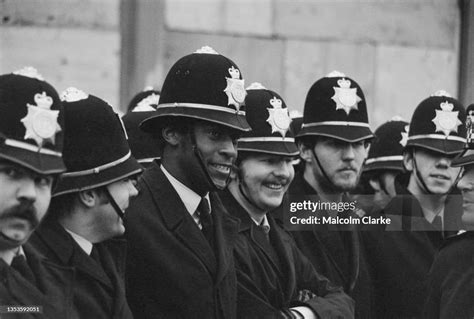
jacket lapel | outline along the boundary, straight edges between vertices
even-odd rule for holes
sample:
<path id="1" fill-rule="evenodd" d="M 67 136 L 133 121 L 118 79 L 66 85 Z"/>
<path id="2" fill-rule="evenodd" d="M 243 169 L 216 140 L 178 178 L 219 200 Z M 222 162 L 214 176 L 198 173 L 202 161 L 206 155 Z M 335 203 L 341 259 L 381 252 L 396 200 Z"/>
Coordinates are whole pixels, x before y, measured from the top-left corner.
<path id="1" fill-rule="evenodd" d="M 233 259 L 233 250 L 235 241 L 238 233 L 239 221 L 228 214 L 217 195 L 213 194 L 210 194 L 212 212 L 215 224 L 215 231 L 216 251 L 218 266 L 216 284 L 219 284 L 229 269 L 230 265 L 229 261 Z"/>
<path id="2" fill-rule="evenodd" d="M 109 279 L 102 268 L 89 256 L 84 252 L 60 224 L 54 221 L 45 221 L 44 226 L 38 230 L 38 234 L 43 240 L 50 250 L 55 254 L 56 258 L 60 260 L 63 265 L 73 266 L 79 271 L 99 281 L 108 287 L 113 288 Z"/>
<path id="3" fill-rule="evenodd" d="M 112 239 L 96 246 L 103 257 L 102 262 L 104 270 L 109 274 L 114 290 L 114 297 L 113 318 L 121 318 L 125 316 L 124 314 L 131 312 L 129 311 L 125 297 L 125 286 L 124 281 L 125 267 L 125 263 L 127 244 L 126 240 L 120 238 L 118 239 Z"/>
<path id="4" fill-rule="evenodd" d="M 267 215 L 268 220 L 270 227 L 270 236 L 275 248 L 276 253 L 279 255 L 280 263 L 282 267 L 283 274 L 282 279 L 286 280 L 285 285 L 285 293 L 287 297 L 291 297 L 293 293 L 296 288 L 294 283 L 297 283 L 296 276 L 295 266 L 293 262 L 294 260 L 293 253 L 291 250 L 292 245 L 288 237 L 284 232 L 276 223 L 272 216 Z"/>
<path id="5" fill-rule="evenodd" d="M 149 189 L 152 195 L 154 203 L 157 209 L 158 214 L 160 214 L 166 227 L 175 234 L 178 239 L 195 254 L 211 273 L 215 275 L 216 271 L 216 259 L 214 254 L 212 248 L 188 212 L 179 196 L 171 184 L 157 164 L 155 164 L 144 173 L 142 177 L 145 184 Z"/>
<path id="6" fill-rule="evenodd" d="M 279 265 L 278 261 L 274 259 L 275 257 L 268 253 L 269 248 L 265 247 L 270 245 L 264 237 L 263 234 L 257 233 L 255 230 L 257 226 L 255 224 L 247 212 L 237 201 L 230 192 L 227 190 L 219 194 L 223 200 L 226 204 L 226 207 L 231 215 L 239 219 L 240 221 L 240 225 L 238 229 L 239 233 L 249 232 L 250 236 L 250 240 L 260 249 L 269 262 L 278 273 L 280 277 L 282 275 Z"/>

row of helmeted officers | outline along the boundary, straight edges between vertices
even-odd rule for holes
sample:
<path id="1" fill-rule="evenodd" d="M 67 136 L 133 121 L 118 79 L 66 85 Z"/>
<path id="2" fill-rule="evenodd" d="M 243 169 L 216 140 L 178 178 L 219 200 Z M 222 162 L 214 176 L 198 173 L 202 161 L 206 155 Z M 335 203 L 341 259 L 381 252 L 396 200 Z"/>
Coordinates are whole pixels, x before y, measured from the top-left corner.
<path id="1" fill-rule="evenodd" d="M 470 318 L 474 317 L 474 235 L 465 229 L 474 229 L 474 145 L 472 141 L 471 110 L 444 91 L 439 91 L 419 103 L 409 123 L 395 118 L 371 133 L 364 94 L 357 82 L 337 70 L 316 81 L 308 91 L 302 117 L 293 119 L 281 95 L 257 82 L 246 87 L 240 68 L 231 60 L 207 46 L 178 60 L 170 69 L 160 91 L 149 89 L 136 95 L 122 119 L 106 101 L 76 88 L 69 88 L 60 95 L 33 67 L 0 76 L 0 318 Z M 337 221 L 295 225 L 301 212 L 288 209 L 307 202 L 336 204 L 313 212 L 312 221 Z"/>

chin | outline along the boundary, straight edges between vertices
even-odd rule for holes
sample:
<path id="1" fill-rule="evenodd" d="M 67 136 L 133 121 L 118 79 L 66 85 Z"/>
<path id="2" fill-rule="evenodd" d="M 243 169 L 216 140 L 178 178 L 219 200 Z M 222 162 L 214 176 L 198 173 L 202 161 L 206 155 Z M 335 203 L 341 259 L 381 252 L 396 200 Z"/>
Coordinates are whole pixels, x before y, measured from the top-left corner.
<path id="1" fill-rule="evenodd" d="M 265 206 L 265 209 L 268 210 L 272 210 L 280 206 L 282 202 L 282 198 L 271 198 L 273 199 L 269 199 L 263 202 L 263 206 Z"/>
<path id="2" fill-rule="evenodd" d="M 345 192 L 353 190 L 356 186 L 356 183 L 348 182 L 341 182 L 334 185 L 340 190 Z"/>
<path id="3" fill-rule="evenodd" d="M 451 188 L 449 187 L 438 187 L 434 186 L 436 187 L 430 188 L 432 190 L 433 194 L 438 195 L 444 195 L 449 192 Z"/>

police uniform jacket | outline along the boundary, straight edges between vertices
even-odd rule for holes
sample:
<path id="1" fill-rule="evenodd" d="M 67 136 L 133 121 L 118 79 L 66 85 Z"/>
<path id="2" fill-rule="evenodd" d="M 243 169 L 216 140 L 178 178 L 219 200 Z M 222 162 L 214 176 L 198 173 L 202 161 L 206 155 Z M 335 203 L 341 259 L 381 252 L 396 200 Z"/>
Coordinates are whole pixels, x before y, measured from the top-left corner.
<path id="1" fill-rule="evenodd" d="M 448 239 L 439 252 L 432 266 L 428 279 L 428 295 L 424 310 L 424 318 L 436 318 L 445 319 L 449 318 L 470 319 L 474 317 L 474 232 L 467 232 L 460 235 L 454 236 Z"/>
<path id="2" fill-rule="evenodd" d="M 235 257 L 238 285 L 238 300 L 237 305 L 239 318 L 279 318 L 281 309 L 303 305 L 311 308 L 318 318 L 353 318 L 354 305 L 352 299 L 343 292 L 342 288 L 334 286 L 323 276 L 317 273 L 309 261 L 300 251 L 289 234 L 276 224 L 272 216 L 267 215 L 270 230 L 267 239 L 263 230 L 253 222 L 246 210 L 238 203 L 230 192 L 226 191 L 220 194 L 223 203 L 230 213 L 241 220 L 238 239 L 235 250 Z M 312 298 L 312 294 L 318 295 Z"/>
<path id="3" fill-rule="evenodd" d="M 97 319 L 104 318 L 134 318 L 126 301 L 124 279 L 126 243 L 121 239 L 115 239 L 93 245 L 97 250 L 101 261 L 98 262 L 84 252 L 67 231 L 57 222 L 47 217 L 36 231 L 30 240 L 31 244 L 52 261 L 60 265 L 70 266 L 75 269 L 73 308 L 77 318 L 93 318 Z"/>
<path id="4" fill-rule="evenodd" d="M 233 255 L 233 250 L 238 228 L 238 221 L 227 214 L 216 194 L 210 193 L 211 213 L 214 224 L 214 250 L 211 246 L 185 207 L 179 196 L 156 162 L 154 162 L 140 178 L 138 184 L 139 194 L 132 202 L 126 213 L 126 235 L 129 245 L 127 264 L 127 291 L 129 303 L 136 318 L 236 318 L 236 280 Z"/>
<path id="5" fill-rule="evenodd" d="M 291 233 L 295 240 L 298 247 L 311 262 L 315 268 L 317 272 L 323 275 L 336 285 L 343 287 L 345 292 L 355 300 L 355 318 L 374 318 L 375 301 L 374 290 L 370 271 L 366 256 L 366 248 L 362 245 L 361 232 L 355 228 L 347 228 L 344 230 L 339 229 L 338 225 L 321 225 L 312 226 L 312 230 L 304 231 L 292 231 Z M 291 201 L 291 195 L 312 195 L 317 196 L 316 192 L 304 179 L 302 173 L 298 173 L 291 184 L 288 193 Z M 344 212 L 346 217 L 351 216 L 354 218 L 359 218 L 352 212 Z"/>
<path id="6" fill-rule="evenodd" d="M 424 218 L 421 206 L 416 198 L 409 193 L 407 189 L 398 189 L 397 194 L 380 214 L 391 219 L 391 224 L 370 232 L 365 232 L 367 246 L 371 246 L 369 259 L 374 271 L 374 281 L 377 293 L 377 309 L 379 317 L 388 318 L 420 318 L 426 295 L 426 284 L 427 276 L 437 251 L 446 236 L 452 235 L 453 231 L 444 233 L 437 230 Z M 460 196 L 447 196 L 444 213 L 445 225 L 456 225 L 460 219 L 461 206 L 462 202 Z"/>
<path id="7" fill-rule="evenodd" d="M 27 268 L 34 279 L 30 280 L 21 273 L 0 259 L 0 305 L 5 306 L 42 306 L 42 313 L 1 313 L 0 317 L 5 319 L 12 318 L 74 318 L 71 314 L 73 294 L 73 282 L 74 276 L 73 269 L 59 266 L 47 260 L 37 252 L 29 244 L 23 245 L 27 264 Z"/>

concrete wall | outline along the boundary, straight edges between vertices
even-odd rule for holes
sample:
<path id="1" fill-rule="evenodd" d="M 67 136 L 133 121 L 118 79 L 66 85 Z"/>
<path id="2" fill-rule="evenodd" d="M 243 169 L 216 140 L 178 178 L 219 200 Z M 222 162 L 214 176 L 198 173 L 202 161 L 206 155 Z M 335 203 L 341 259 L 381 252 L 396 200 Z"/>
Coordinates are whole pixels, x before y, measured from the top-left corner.
<path id="1" fill-rule="evenodd" d="M 204 45 L 209 45 L 235 61 L 242 71 L 247 84 L 256 80 L 281 93 L 291 108 L 302 110 L 306 93 L 313 82 L 334 69 L 341 71 L 356 80 L 362 87 L 366 96 L 373 128 L 397 113 L 408 119 L 417 103 L 437 89 L 445 89 L 457 97 L 458 87 L 460 20 L 460 9 L 456 0 L 132 0 L 1 0 L 0 5 L 0 73 L 10 72 L 24 65 L 35 65 L 45 77 L 61 91 L 68 86 L 76 86 L 106 99 L 123 110 L 131 97 L 146 85 L 160 86 L 170 66 L 178 59 Z"/>
<path id="2" fill-rule="evenodd" d="M 140 76 L 134 91 L 151 80 L 159 86 L 170 66 L 179 58 L 194 51 L 204 45 L 210 45 L 219 52 L 234 60 L 240 68 L 247 84 L 257 81 L 281 93 L 291 108 L 302 110 L 306 93 L 313 82 L 333 70 L 339 70 L 356 80 L 362 87 L 366 96 L 373 128 L 397 114 L 409 119 L 413 110 L 419 102 L 436 90 L 444 89 L 458 96 L 458 78 L 460 23 L 460 11 L 457 1 L 427 0 L 382 0 L 376 1 L 338 0 L 164 0 L 156 2 L 157 17 L 145 33 L 157 30 L 161 53 L 147 62 L 149 66 L 146 72 Z M 134 48 L 137 55 L 147 48 Z M 123 88 L 124 98 L 129 98 L 130 94 Z M 140 31 L 134 35 L 140 37 Z"/>
<path id="3" fill-rule="evenodd" d="M 43 76 L 49 82 L 60 92 L 69 86 L 74 86 L 109 101 L 113 106 L 118 106 L 119 96 L 120 56 L 119 12 L 120 6 L 117 0 L 2 0 L 0 4 L 0 73 L 8 73 L 27 65 L 35 66 Z"/>

